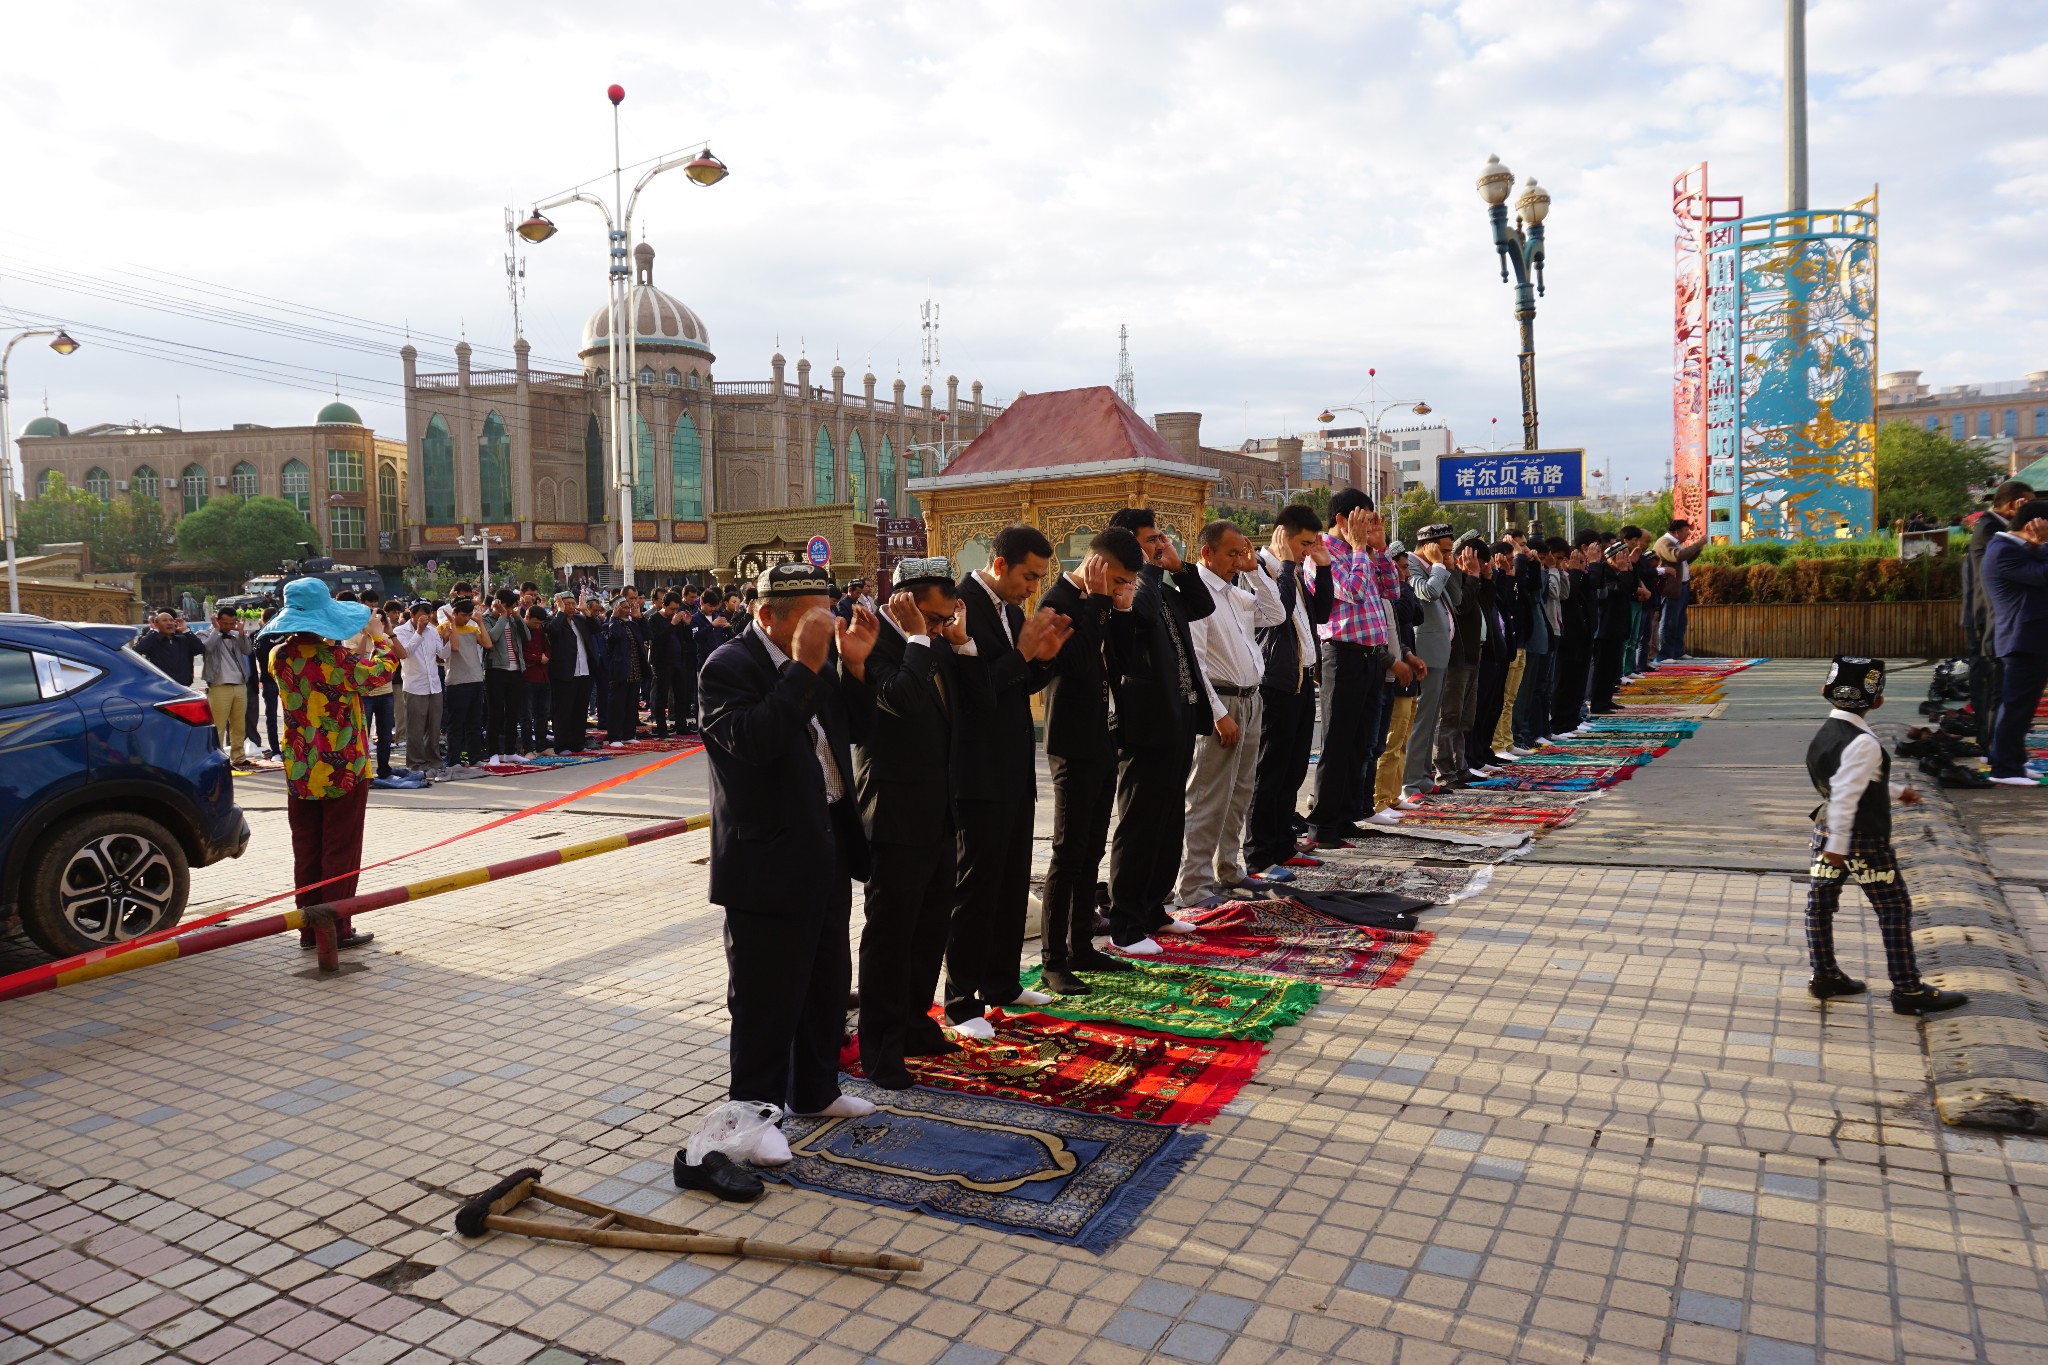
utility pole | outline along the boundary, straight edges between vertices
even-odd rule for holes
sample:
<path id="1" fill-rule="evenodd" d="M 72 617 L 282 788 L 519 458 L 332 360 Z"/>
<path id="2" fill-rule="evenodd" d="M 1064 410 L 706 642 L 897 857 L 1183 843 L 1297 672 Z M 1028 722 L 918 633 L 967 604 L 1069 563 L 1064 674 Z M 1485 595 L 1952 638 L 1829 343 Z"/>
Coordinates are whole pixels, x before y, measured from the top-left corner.
<path id="1" fill-rule="evenodd" d="M 934 376 L 941 362 L 939 340 L 939 306 L 935 301 L 928 299 L 921 305 L 922 331 L 923 336 L 922 363 L 924 383 L 929 386 L 933 383 Z"/>
<path id="2" fill-rule="evenodd" d="M 1805 0 L 1786 0 L 1785 64 L 1786 212 L 1802 213 L 1808 206 L 1805 11 Z"/>
<path id="3" fill-rule="evenodd" d="M 1116 394 L 1127 406 L 1136 407 L 1134 374 L 1128 348 L 1128 325 L 1120 325 L 1120 343 L 1119 364 L 1115 384 Z"/>

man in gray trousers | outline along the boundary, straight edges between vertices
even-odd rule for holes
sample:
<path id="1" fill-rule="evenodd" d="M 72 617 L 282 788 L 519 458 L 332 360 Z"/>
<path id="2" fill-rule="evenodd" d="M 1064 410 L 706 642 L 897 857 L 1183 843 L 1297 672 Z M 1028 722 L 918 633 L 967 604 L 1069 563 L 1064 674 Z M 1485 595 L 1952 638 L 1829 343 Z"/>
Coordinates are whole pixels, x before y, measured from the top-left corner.
<path id="1" fill-rule="evenodd" d="M 1416 550 L 1407 558 L 1410 583 L 1424 616 L 1415 633 L 1416 651 L 1427 667 L 1406 749 L 1406 764 L 1403 776 L 1403 802 L 1433 789 L 1432 759 L 1435 749 L 1445 677 L 1450 659 L 1452 610 L 1459 601 L 1458 577 L 1450 567 L 1453 531 L 1448 524 L 1427 525 L 1418 532 Z"/>

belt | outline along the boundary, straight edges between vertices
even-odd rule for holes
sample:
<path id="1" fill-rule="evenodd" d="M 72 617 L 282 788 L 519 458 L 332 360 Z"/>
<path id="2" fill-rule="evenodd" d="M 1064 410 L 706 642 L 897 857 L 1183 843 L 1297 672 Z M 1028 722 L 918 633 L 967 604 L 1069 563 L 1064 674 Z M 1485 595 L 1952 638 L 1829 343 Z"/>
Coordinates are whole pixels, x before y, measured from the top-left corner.
<path id="1" fill-rule="evenodd" d="M 1258 685 L 1239 687 L 1218 682 L 1211 682 L 1211 688 L 1220 695 L 1236 697 L 1240 698 L 1255 695 L 1259 690 Z"/>

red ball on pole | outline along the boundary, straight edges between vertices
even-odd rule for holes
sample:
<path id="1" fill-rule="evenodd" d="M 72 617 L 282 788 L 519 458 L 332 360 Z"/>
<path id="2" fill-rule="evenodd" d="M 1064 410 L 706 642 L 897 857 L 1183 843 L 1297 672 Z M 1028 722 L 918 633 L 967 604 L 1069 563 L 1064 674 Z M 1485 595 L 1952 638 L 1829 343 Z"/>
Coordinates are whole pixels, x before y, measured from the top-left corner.
<path id="1" fill-rule="evenodd" d="M 626 93 L 620 84 L 611 84 L 607 90 L 607 96 L 611 103 L 616 106 L 622 103 Z"/>

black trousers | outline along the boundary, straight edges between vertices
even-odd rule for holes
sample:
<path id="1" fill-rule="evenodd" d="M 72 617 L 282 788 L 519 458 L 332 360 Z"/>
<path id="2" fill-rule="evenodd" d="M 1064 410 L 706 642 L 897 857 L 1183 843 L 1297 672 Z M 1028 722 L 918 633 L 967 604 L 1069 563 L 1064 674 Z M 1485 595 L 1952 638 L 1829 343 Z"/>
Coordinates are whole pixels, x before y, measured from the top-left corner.
<path id="1" fill-rule="evenodd" d="M 588 711 L 592 680 L 586 675 L 552 683 L 554 742 L 558 751 L 586 749 L 588 741 Z"/>
<path id="2" fill-rule="evenodd" d="M 1505 686 L 1511 660 L 1503 657 L 1482 660 L 1479 666 L 1476 706 L 1473 723 L 1467 734 L 1465 748 L 1468 764 L 1475 766 L 1488 762 L 1494 755 L 1492 742 L 1505 701 Z"/>
<path id="3" fill-rule="evenodd" d="M 552 684 L 545 680 L 537 682 L 530 679 L 526 682 L 523 722 L 525 741 L 536 751 L 553 747 L 550 730 L 553 711 Z"/>
<path id="4" fill-rule="evenodd" d="M 1091 948 L 1096 886 L 1107 843 L 1116 785 L 1114 764 L 1109 761 L 1077 761 L 1050 755 L 1048 761 L 1053 787 L 1053 828 L 1051 858 L 1043 889 L 1042 958 L 1047 968 L 1068 969 L 1078 952 Z"/>
<path id="5" fill-rule="evenodd" d="M 473 764 L 488 756 L 483 733 L 484 682 L 448 685 L 445 690 L 445 716 L 449 741 L 444 750 L 445 759 L 450 765 Z"/>
<path id="6" fill-rule="evenodd" d="M 2002 682 L 2001 662 L 1995 655 L 1981 654 L 1971 659 L 1971 705 L 1976 724 L 1976 735 L 1981 750 L 1986 754 L 1990 753 L 2000 701 Z M 254 712 L 252 707 L 251 718 L 253 727 Z"/>
<path id="7" fill-rule="evenodd" d="M 657 738 L 668 738 L 670 731 L 672 713 L 674 728 L 680 732 L 687 714 L 679 708 L 678 688 L 681 675 L 686 671 L 670 668 L 658 668 L 653 671 L 650 701 L 650 716 Z"/>
<path id="8" fill-rule="evenodd" d="M 1989 753 L 1992 777 L 2026 776 L 2026 736 L 2033 725 L 2039 701 L 2048 682 L 2048 653 L 2015 653 L 2000 656 L 2000 702 Z"/>
<path id="9" fill-rule="evenodd" d="M 957 863 L 953 918 L 945 953 L 945 1005 L 947 1017 L 956 1024 L 981 1016 L 986 1007 L 1012 1004 L 1020 991 L 1019 972 L 1028 905 L 1034 801 L 1026 799 L 1005 801 L 957 801 Z"/>
<path id="10" fill-rule="evenodd" d="M 1591 708 L 1596 715 L 1614 711 L 1616 692 L 1624 672 L 1626 637 L 1618 634 L 1595 639 L 1593 650 Z"/>
<path id="11" fill-rule="evenodd" d="M 490 667 L 485 674 L 485 694 L 488 717 L 489 746 L 492 754 L 509 755 L 519 752 L 519 720 L 524 707 L 524 678 L 520 672 Z"/>
<path id="12" fill-rule="evenodd" d="M 1836 869 L 1820 858 L 1827 838 L 1825 827 L 1816 826 L 1811 845 L 1811 862 L 1805 919 L 1811 967 L 1816 976 L 1840 973 L 1834 950 L 1833 924 L 1844 886 L 1852 881 L 1861 887 L 1878 921 L 1889 976 L 1895 989 L 1911 989 L 1920 983 L 1911 932 L 1911 899 L 1890 840 L 1852 831 L 1846 855 L 1847 867 Z"/>
<path id="13" fill-rule="evenodd" d="M 607 741 L 625 742 L 636 739 L 639 713 L 641 683 L 637 680 L 618 680 L 611 684 L 608 710 L 603 718 Z"/>
<path id="14" fill-rule="evenodd" d="M 1561 736 L 1575 730 L 1581 722 L 1581 705 L 1586 699 L 1591 650 L 1591 640 L 1585 638 L 1567 636 L 1557 654 L 1558 663 L 1553 688 L 1551 734 Z"/>
<path id="15" fill-rule="evenodd" d="M 831 858 L 832 872 L 818 898 L 798 903 L 726 909 L 724 939 L 728 968 L 730 1099 L 774 1103 L 801 1114 L 823 1109 L 839 1096 L 838 1059 L 852 972 L 849 939 L 851 884 L 844 857 L 836 845 L 818 855 Z"/>
<path id="16" fill-rule="evenodd" d="M 1165 748 L 1129 748 L 1120 753 L 1116 791 L 1116 822 L 1112 839 L 1110 880 L 1112 941 L 1127 945 L 1145 937 L 1167 920 L 1166 901 L 1171 894 L 1182 855 L 1185 831 L 1186 789 L 1196 739 L 1191 729 L 1184 729 L 1178 742 Z"/>
<path id="17" fill-rule="evenodd" d="M 1300 691 L 1262 686 L 1263 719 L 1255 765 L 1254 791 L 1247 819 L 1244 866 L 1259 872 L 1294 855 L 1296 847 L 1293 823 L 1300 790 L 1306 775 L 1317 709 L 1317 690 L 1313 677 L 1306 677 Z"/>
<path id="18" fill-rule="evenodd" d="M 1329 689 L 1323 743 L 1317 769 L 1315 801 L 1308 818 L 1313 831 L 1334 837 L 1355 823 L 1363 804 L 1359 790 L 1369 727 L 1374 721 L 1390 658 L 1387 650 L 1332 640 L 1325 649 L 1322 685 Z"/>
<path id="19" fill-rule="evenodd" d="M 872 1078 L 880 1071 L 901 1068 L 907 1055 L 929 1054 L 945 1039 L 929 1015 L 948 941 L 956 886 L 956 840 L 950 828 L 925 845 L 872 844 L 872 874 L 865 888 L 864 924 L 860 939 L 858 967 L 860 1002 L 858 1037 L 863 1070 Z"/>

